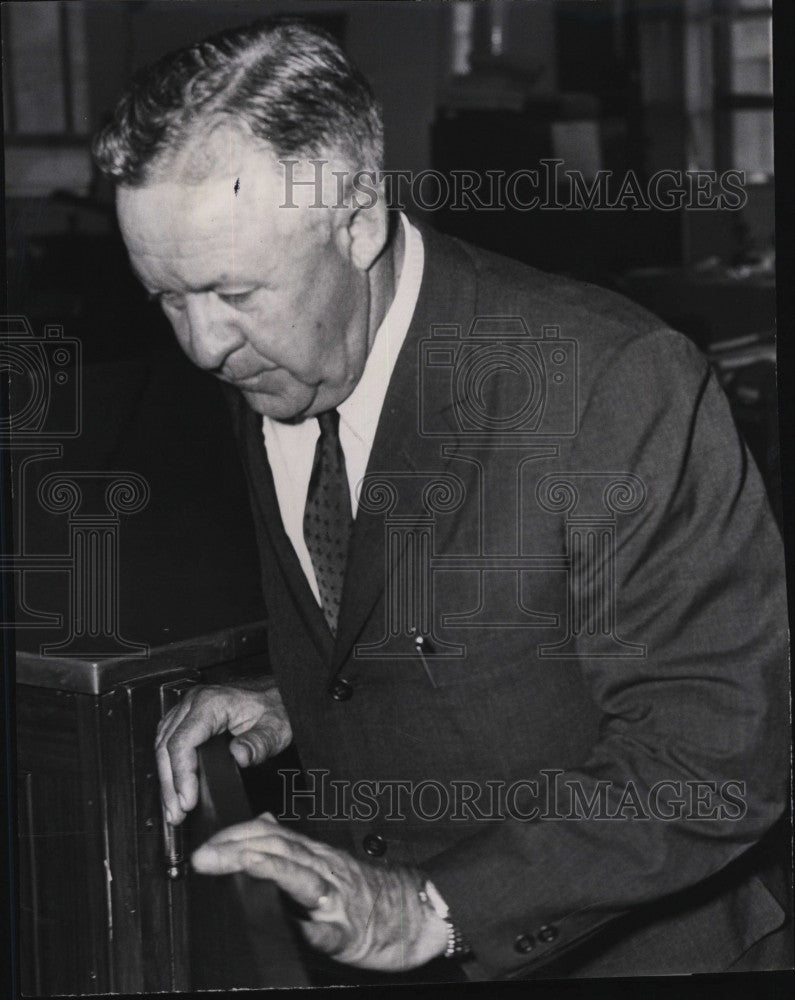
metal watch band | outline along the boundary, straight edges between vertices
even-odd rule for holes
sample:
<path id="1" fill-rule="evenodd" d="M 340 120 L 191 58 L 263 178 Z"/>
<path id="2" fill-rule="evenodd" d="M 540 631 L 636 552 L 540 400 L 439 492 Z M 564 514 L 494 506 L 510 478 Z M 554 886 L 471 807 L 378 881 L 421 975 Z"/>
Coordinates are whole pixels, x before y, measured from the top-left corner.
<path id="1" fill-rule="evenodd" d="M 459 928 L 455 925 L 449 915 L 449 909 L 443 902 L 438 892 L 430 881 L 426 880 L 424 884 L 418 890 L 419 897 L 421 902 L 444 920 L 447 927 L 447 943 L 444 955 L 445 959 L 454 959 L 461 960 L 472 955 L 472 951 Z"/>

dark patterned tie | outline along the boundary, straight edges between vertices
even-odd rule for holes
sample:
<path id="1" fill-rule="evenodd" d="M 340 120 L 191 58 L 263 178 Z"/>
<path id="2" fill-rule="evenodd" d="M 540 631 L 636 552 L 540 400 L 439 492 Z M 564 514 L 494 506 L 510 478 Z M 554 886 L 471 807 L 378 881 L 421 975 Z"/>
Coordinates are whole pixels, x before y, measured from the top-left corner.
<path id="1" fill-rule="evenodd" d="M 313 563 L 325 617 L 331 631 L 335 636 L 341 600 L 348 545 L 352 522 L 350 494 L 344 457 L 339 438 L 339 414 L 335 409 L 319 415 L 320 435 L 316 447 L 313 468 L 308 488 L 303 527 L 305 540 Z"/>

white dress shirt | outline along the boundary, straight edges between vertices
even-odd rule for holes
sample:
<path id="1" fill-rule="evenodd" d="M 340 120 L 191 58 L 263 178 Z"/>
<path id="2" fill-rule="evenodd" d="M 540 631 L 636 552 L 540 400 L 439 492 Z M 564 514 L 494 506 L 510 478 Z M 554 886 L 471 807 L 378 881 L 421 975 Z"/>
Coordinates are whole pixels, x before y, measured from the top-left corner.
<path id="1" fill-rule="evenodd" d="M 337 407 L 340 416 L 339 435 L 344 455 L 354 518 L 358 509 L 356 497 L 357 488 L 366 471 L 378 422 L 396 360 L 409 328 L 419 293 L 424 267 L 424 249 L 421 235 L 402 213 L 400 217 L 405 239 L 404 259 L 393 300 L 377 331 L 361 377 L 352 394 Z M 312 418 L 296 424 L 283 423 L 265 416 L 263 420 L 263 437 L 284 527 L 317 601 L 321 602 L 312 562 L 303 535 L 303 517 L 319 431 L 318 419 Z"/>

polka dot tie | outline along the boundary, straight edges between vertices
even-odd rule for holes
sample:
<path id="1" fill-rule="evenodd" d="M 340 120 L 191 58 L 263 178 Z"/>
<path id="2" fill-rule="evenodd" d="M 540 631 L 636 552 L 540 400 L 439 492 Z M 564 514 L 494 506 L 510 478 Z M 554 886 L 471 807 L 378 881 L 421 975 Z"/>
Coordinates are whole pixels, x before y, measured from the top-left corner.
<path id="1" fill-rule="evenodd" d="M 325 617 L 331 631 L 335 636 L 341 600 L 348 546 L 352 522 L 350 495 L 344 457 L 339 438 L 339 414 L 335 409 L 319 415 L 320 435 L 316 447 L 312 472 L 307 494 L 303 526 L 305 540 L 313 563 Z"/>

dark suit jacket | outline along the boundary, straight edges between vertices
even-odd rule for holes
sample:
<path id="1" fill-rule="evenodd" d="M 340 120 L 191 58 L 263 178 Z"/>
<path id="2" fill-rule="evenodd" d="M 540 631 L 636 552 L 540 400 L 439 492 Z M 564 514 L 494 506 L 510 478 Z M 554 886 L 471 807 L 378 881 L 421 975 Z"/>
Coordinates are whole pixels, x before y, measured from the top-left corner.
<path id="1" fill-rule="evenodd" d="M 467 970 L 476 977 L 679 973 L 725 969 L 785 920 L 769 871 L 752 848 L 783 813 L 787 779 L 787 656 L 782 547 L 756 471 L 735 431 L 726 401 L 698 350 L 646 312 L 615 294 L 544 274 L 424 230 L 426 261 L 420 298 L 380 416 L 367 476 L 374 476 L 352 536 L 337 640 L 328 631 L 281 524 L 257 416 L 232 397 L 233 417 L 250 485 L 270 626 L 271 664 L 290 716 L 302 765 L 346 782 L 426 782 L 421 806 L 390 812 L 384 784 L 376 808 L 349 819 L 309 817 L 310 834 L 348 847 L 363 858 L 387 848 L 376 864 L 418 864 L 431 876 L 478 956 Z M 487 790 L 489 781 L 515 785 L 506 819 L 479 819 L 489 808 L 442 810 L 439 786 Z M 607 795 L 607 812 L 542 801 L 553 774 L 577 786 L 580 804 Z M 650 815 L 647 806 L 663 788 L 660 810 L 673 819 Z M 423 662 L 414 645 L 419 632 L 431 636 Z M 715 813 L 714 790 L 729 797 Z M 334 682 L 349 684 L 342 701 Z M 432 577 L 418 570 L 430 558 Z"/>

